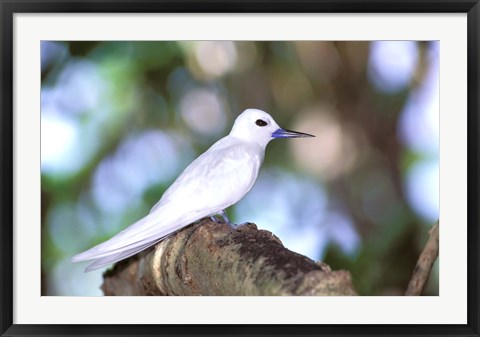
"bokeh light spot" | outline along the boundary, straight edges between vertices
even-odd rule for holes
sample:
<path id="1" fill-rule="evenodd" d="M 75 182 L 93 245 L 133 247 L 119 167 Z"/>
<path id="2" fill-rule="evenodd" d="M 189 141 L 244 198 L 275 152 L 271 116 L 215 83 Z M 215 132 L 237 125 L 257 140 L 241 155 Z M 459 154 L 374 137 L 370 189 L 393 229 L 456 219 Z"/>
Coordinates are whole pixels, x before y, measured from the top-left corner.
<path id="1" fill-rule="evenodd" d="M 377 89 L 384 92 L 396 92 L 405 88 L 410 82 L 414 73 L 418 58 L 417 42 L 413 41 L 374 41 L 371 43 L 368 73 L 370 81 L 374 84 Z"/>
<path id="2" fill-rule="evenodd" d="M 237 53 L 235 45 L 232 41 L 197 41 L 194 46 L 194 54 L 199 65 L 206 74 L 215 77 L 219 77 L 232 70 L 236 63 L 237 57 Z"/>
<path id="3" fill-rule="evenodd" d="M 305 141 L 290 142 L 291 149 L 296 162 L 303 168 L 327 180 L 332 180 L 349 171 L 353 168 L 357 157 L 357 149 L 354 141 L 352 137 L 333 116 L 329 107 L 318 107 L 302 114 L 294 125 L 294 129 L 315 135 L 315 137 Z"/>
<path id="4" fill-rule="evenodd" d="M 101 209 L 108 212 L 118 212 L 135 205 L 144 191 L 153 184 L 171 181 L 179 169 L 180 159 L 178 154 L 182 151 L 179 145 L 168 134 L 154 130 L 147 130 L 141 134 L 132 136 L 124 141 L 113 155 L 109 156 L 101 162 L 94 174 L 92 191 L 94 200 Z"/>
<path id="5" fill-rule="evenodd" d="M 438 161 L 433 160 L 431 161 L 422 161 L 416 164 L 408 171 L 406 179 L 406 187 L 408 199 L 411 205 L 417 213 L 430 223 L 434 223 L 439 217 L 439 165 Z"/>
<path id="6" fill-rule="evenodd" d="M 225 127 L 226 121 L 226 117 L 224 113 L 224 104 L 217 94 L 210 90 L 201 88 L 202 89 L 194 89 L 188 92 L 182 97 L 179 108 L 183 120 L 188 124 L 190 128 L 199 133 L 207 135 L 214 135 L 222 133 Z"/>
<path id="7" fill-rule="evenodd" d="M 74 121 L 59 114 L 52 112 L 47 112 L 45 108 L 41 116 L 41 164 L 42 172 L 47 173 L 69 173 L 78 169 L 78 158 L 71 155 L 74 150 L 78 137 L 78 130 Z"/>

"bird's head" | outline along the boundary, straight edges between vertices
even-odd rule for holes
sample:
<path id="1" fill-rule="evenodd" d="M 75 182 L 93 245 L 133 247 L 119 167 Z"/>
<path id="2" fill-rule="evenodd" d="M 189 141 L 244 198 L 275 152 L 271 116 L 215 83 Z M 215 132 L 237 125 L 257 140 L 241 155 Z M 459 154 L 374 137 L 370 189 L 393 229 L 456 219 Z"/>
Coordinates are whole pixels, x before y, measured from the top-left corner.
<path id="1" fill-rule="evenodd" d="M 256 143 L 265 148 L 269 141 L 276 138 L 288 138 L 311 137 L 315 136 L 308 134 L 284 129 L 280 128 L 270 115 L 264 111 L 257 109 L 245 109 L 236 119 L 233 127 L 230 133 L 230 135 Z"/>

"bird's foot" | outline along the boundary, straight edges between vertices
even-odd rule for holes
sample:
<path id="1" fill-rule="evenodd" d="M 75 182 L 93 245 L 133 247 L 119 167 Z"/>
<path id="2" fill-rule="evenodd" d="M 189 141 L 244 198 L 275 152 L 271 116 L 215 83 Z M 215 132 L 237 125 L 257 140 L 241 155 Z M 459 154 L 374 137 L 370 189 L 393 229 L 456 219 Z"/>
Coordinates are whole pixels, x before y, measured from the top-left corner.
<path id="1" fill-rule="evenodd" d="M 216 214 L 212 216 L 210 216 L 211 221 L 215 223 L 220 224 L 221 222 L 218 218 Z"/>
<path id="2" fill-rule="evenodd" d="M 211 216 L 212 221 L 216 222 L 217 223 L 221 223 L 221 221 L 219 221 L 218 217 L 221 217 L 223 221 L 223 223 L 225 223 L 231 227 L 235 229 L 236 229 L 248 223 L 236 224 L 230 221 L 225 211 L 223 210 L 213 215 L 215 216 Z"/>

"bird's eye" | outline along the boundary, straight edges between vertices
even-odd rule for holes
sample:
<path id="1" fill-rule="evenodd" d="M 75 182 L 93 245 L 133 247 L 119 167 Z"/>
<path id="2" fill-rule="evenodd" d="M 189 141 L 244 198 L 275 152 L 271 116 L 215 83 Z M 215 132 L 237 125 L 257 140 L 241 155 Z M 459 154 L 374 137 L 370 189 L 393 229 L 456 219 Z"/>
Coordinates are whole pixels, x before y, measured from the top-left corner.
<path id="1" fill-rule="evenodd" d="M 258 126 L 262 126 L 261 127 L 268 125 L 266 124 L 268 123 L 263 120 L 260 119 L 256 120 L 255 124 Z"/>

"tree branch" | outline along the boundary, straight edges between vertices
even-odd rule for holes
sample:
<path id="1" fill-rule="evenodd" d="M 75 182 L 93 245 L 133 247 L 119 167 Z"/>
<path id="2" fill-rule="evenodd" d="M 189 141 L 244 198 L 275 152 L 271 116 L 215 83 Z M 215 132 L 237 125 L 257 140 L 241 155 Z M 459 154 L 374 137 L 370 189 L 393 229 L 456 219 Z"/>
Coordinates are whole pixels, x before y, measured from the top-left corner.
<path id="1" fill-rule="evenodd" d="M 414 270 L 405 295 L 408 296 L 419 296 L 422 292 L 429 277 L 432 267 L 438 256 L 439 252 L 439 221 L 429 230 L 429 239 L 417 262 L 417 264 Z"/>
<path id="2" fill-rule="evenodd" d="M 356 295 L 349 272 L 345 271 L 332 271 L 325 263 L 316 263 L 306 257 L 286 249 L 277 237 L 265 230 L 258 230 L 254 224 L 247 224 L 235 230 L 224 224 L 220 224 L 204 219 L 198 224 L 184 228 L 176 234 L 162 241 L 152 249 L 115 265 L 113 269 L 105 273 L 102 288 L 105 295 L 285 295 Z"/>

